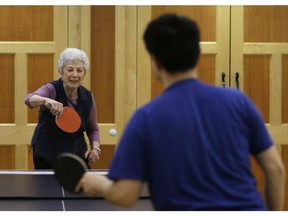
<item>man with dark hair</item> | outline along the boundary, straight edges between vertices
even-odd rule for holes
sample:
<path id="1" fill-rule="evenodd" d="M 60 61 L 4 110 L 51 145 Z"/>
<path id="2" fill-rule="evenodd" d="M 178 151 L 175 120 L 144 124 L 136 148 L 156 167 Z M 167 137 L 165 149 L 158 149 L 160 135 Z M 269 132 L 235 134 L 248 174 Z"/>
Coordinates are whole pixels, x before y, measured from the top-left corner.
<path id="1" fill-rule="evenodd" d="M 163 93 L 136 111 L 130 120 L 121 138 L 110 168 L 108 176 L 102 176 L 95 173 L 87 173 L 80 181 L 76 190 L 83 189 L 87 195 L 92 196 L 101 193 L 108 201 L 121 206 L 132 206 L 137 200 L 143 184 L 148 183 L 152 202 L 155 210 L 283 210 L 284 202 L 284 192 L 285 172 L 284 166 L 266 129 L 262 118 L 252 102 L 241 92 L 235 89 L 218 87 L 205 84 L 195 78 L 197 71 L 196 67 L 200 52 L 199 42 L 200 34 L 196 23 L 188 18 L 172 14 L 165 14 L 154 20 L 148 26 L 144 35 L 144 41 L 151 57 L 152 69 L 165 88 Z M 250 168 L 250 154 L 254 157 L 264 172 L 267 192 L 266 197 L 266 206 L 256 187 L 256 183 Z"/>
<path id="2" fill-rule="evenodd" d="M 144 35 L 144 39 L 147 49 L 152 56 L 154 55 L 161 64 L 168 71 L 172 74 L 181 73 L 186 73 L 187 70 L 195 67 L 199 58 L 200 52 L 200 47 L 199 43 L 200 39 L 200 32 L 196 23 L 193 21 L 185 17 L 181 17 L 181 19 L 178 19 L 177 15 L 172 14 L 168 14 L 161 17 L 153 22 L 150 23 Z M 168 19 L 172 20 L 169 22 L 165 21 Z"/>

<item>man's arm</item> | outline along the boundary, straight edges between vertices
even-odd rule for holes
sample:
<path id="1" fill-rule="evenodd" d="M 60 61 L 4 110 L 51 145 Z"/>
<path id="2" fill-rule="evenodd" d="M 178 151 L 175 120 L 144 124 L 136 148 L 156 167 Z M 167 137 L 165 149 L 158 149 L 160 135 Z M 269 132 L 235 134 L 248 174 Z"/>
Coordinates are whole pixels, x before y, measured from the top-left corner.
<path id="1" fill-rule="evenodd" d="M 127 208 L 133 206 L 138 200 L 142 188 L 143 182 L 136 180 L 131 180 L 125 179 L 121 180 L 113 181 L 106 177 L 97 173 L 89 173 L 89 172 L 84 174 L 84 175 L 78 184 L 75 191 L 79 191 L 83 188 L 84 193 L 90 196 L 103 195 L 106 200 L 118 206 Z"/>
<path id="2" fill-rule="evenodd" d="M 284 207 L 285 193 L 285 168 L 283 163 L 274 145 L 273 146 L 264 151 L 254 157 L 262 169 L 264 173 L 265 177 L 265 183 L 266 203 L 269 210 L 280 211 L 282 211 Z"/>

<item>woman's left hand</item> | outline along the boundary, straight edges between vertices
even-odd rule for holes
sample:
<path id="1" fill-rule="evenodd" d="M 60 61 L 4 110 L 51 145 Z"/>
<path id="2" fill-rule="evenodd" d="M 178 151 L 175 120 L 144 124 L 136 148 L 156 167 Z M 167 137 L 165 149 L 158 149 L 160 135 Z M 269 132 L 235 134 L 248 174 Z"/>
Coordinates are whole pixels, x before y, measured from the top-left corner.
<path id="1" fill-rule="evenodd" d="M 94 149 L 88 150 L 85 154 L 85 158 L 87 158 L 90 163 L 96 163 L 98 162 L 100 157 L 99 158 L 100 153 L 97 149 L 93 148 Z"/>

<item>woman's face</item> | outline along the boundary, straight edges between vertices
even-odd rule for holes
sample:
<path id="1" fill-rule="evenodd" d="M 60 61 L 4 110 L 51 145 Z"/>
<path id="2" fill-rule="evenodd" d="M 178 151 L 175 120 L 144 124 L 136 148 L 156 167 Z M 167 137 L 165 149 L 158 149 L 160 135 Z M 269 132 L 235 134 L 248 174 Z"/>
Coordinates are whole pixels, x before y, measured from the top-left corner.
<path id="1" fill-rule="evenodd" d="M 64 68 L 63 67 L 62 73 L 60 73 L 61 76 L 65 87 L 68 88 L 73 89 L 77 89 L 81 84 L 84 79 L 85 75 L 85 72 L 84 67 L 82 62 L 76 62 L 70 61 L 72 62 L 68 62 Z"/>

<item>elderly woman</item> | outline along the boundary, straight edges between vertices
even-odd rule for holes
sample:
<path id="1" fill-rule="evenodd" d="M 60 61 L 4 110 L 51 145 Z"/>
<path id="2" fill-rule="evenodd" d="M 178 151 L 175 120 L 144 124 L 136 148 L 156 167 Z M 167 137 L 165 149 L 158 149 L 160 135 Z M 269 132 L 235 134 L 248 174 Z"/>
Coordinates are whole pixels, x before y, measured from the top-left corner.
<path id="1" fill-rule="evenodd" d="M 91 161 L 93 163 L 99 161 L 100 147 L 100 137 L 98 124 L 97 122 L 96 107 L 93 94 L 81 84 L 87 72 L 89 62 L 86 54 L 81 50 L 74 48 L 66 48 L 60 55 L 58 63 L 58 70 L 60 75 L 60 79 L 48 82 L 33 93 L 28 94 L 25 99 L 25 104 L 30 108 L 39 107 L 39 114 L 38 123 L 36 127 L 32 138 L 31 145 L 33 149 L 33 160 L 35 169 L 53 169 L 53 162 L 59 154 L 66 152 L 70 152 L 75 154 L 85 160 L 88 166 Z M 81 119 L 81 126 L 79 130 L 74 133 L 67 133 L 58 128 L 55 122 L 55 116 L 61 116 L 63 111 L 63 106 L 68 106 L 77 111 Z M 85 130 L 89 139 L 91 147 L 89 151 L 84 136 Z M 49 103 L 49 109 L 46 107 Z"/>

